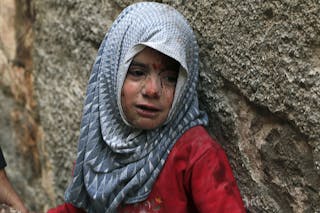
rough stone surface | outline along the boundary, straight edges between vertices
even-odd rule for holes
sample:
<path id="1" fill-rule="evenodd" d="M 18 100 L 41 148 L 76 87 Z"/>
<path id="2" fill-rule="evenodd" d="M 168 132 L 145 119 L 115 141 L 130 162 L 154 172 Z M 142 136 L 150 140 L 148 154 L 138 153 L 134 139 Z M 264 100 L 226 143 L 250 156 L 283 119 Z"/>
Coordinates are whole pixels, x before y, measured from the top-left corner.
<path id="1" fill-rule="evenodd" d="M 201 107 L 207 111 L 210 117 L 209 131 L 224 147 L 228 155 L 245 203 L 249 212 L 320 212 L 320 9 L 320 3 L 316 1 L 279 0 L 271 1 L 251 0 L 247 1 L 225 0 L 204 1 L 166 0 L 160 1 L 174 6 L 187 17 L 196 33 L 200 47 L 201 65 L 199 90 Z M 9 163 L 7 170 L 10 178 L 29 207 L 35 211 L 40 212 L 63 202 L 63 193 L 71 176 L 71 172 L 76 153 L 77 139 L 85 90 L 91 67 L 101 41 L 106 31 L 121 9 L 136 1 L 128 0 L 62 0 L 15 0 L 1 0 L 0 8 L 0 142 Z"/>

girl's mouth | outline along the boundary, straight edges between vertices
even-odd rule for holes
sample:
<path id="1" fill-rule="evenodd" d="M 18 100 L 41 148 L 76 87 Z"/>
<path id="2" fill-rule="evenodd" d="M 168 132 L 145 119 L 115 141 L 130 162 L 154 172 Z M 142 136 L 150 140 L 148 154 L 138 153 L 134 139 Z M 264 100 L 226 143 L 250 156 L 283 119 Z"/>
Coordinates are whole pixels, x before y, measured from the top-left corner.
<path id="1" fill-rule="evenodd" d="M 142 105 L 137 105 L 136 108 L 137 110 L 136 111 L 138 115 L 144 118 L 150 119 L 154 119 L 158 114 L 161 110 L 158 108 L 154 106 L 148 105 L 144 105 L 144 104 Z"/>
<path id="2" fill-rule="evenodd" d="M 142 110 L 153 112 L 157 112 L 161 110 L 160 109 L 156 107 L 149 105 L 137 105 L 138 108 Z"/>

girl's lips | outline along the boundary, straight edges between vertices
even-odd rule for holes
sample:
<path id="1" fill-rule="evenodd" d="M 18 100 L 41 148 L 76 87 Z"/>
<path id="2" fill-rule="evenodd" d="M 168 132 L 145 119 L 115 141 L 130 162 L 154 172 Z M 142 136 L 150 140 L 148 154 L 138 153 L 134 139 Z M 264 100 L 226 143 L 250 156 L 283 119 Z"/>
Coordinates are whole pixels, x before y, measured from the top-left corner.
<path id="1" fill-rule="evenodd" d="M 154 106 L 155 105 L 140 104 L 136 106 L 137 108 L 148 111 L 151 111 L 156 112 L 161 110 L 159 108 Z"/>
<path id="2" fill-rule="evenodd" d="M 148 118 L 152 118 L 155 117 L 158 112 L 160 112 L 160 109 L 154 106 L 150 105 L 138 105 L 136 106 L 137 112 L 137 114 L 142 117 Z"/>

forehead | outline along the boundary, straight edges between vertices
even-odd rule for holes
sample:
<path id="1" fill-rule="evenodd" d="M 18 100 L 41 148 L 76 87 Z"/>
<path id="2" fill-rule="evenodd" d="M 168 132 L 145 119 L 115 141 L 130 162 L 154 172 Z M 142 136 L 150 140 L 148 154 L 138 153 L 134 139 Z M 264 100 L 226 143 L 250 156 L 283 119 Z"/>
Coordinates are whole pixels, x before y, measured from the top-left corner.
<path id="1" fill-rule="evenodd" d="M 133 59 L 133 61 L 142 63 L 148 65 L 153 66 L 158 65 L 156 66 L 163 65 L 178 66 L 179 68 L 180 64 L 177 61 L 170 57 L 154 49 L 149 47 L 146 47 L 136 55 L 135 56 Z"/>

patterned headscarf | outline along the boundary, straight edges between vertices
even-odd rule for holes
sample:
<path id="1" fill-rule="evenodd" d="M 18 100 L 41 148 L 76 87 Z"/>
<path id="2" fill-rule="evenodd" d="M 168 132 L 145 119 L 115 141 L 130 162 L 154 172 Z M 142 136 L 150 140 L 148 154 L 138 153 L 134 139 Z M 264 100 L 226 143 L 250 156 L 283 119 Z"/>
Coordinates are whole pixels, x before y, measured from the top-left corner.
<path id="1" fill-rule="evenodd" d="M 143 2 L 134 4 L 123 10 L 107 33 L 99 49 L 89 80 L 81 125 L 77 158 L 72 181 L 65 193 L 65 200 L 78 207 L 85 208 L 89 212 L 114 212 L 121 203 L 129 204 L 138 202 L 147 198 L 158 175 L 163 167 L 167 157 L 176 141 L 189 129 L 195 125 L 207 125 L 207 115 L 198 109 L 198 100 L 196 86 L 198 79 L 198 46 L 192 30 L 185 18 L 172 7 L 159 3 Z M 180 63 L 180 70 L 173 103 L 166 122 L 158 128 L 151 130 L 140 130 L 130 125 L 123 114 L 120 98 L 122 86 L 129 66 L 134 56 L 146 46 L 153 48 L 174 59 Z"/>

